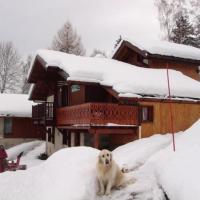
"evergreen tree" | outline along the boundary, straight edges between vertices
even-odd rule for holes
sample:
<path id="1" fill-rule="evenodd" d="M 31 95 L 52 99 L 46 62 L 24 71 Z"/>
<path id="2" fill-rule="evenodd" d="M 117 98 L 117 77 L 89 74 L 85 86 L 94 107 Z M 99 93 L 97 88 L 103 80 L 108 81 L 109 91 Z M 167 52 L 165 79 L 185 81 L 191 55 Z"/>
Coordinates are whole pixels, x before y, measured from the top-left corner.
<path id="1" fill-rule="evenodd" d="M 200 48 L 200 1 L 198 0 L 193 0 L 189 3 L 191 3 L 191 8 L 190 12 L 192 16 L 193 20 L 193 22 L 195 29 L 196 43 L 196 47 Z"/>
<path id="2" fill-rule="evenodd" d="M 122 40 L 121 34 L 118 39 L 117 39 L 115 43 L 114 47 L 115 49 Z"/>
<path id="3" fill-rule="evenodd" d="M 200 15 L 199 15 L 197 20 L 195 28 L 196 40 L 196 47 L 200 48 Z"/>
<path id="4" fill-rule="evenodd" d="M 85 55 L 85 50 L 83 47 L 80 36 L 78 36 L 76 32 L 73 28 L 70 22 L 66 22 L 63 26 L 57 33 L 52 43 L 51 49 L 58 51 L 59 51 L 71 54 L 80 55 Z"/>
<path id="5" fill-rule="evenodd" d="M 172 30 L 172 35 L 170 39 L 172 41 L 179 44 L 183 44 L 192 46 L 196 46 L 196 41 L 195 30 L 192 24 L 190 23 L 188 15 L 181 13 L 183 14 L 179 14 L 179 16 L 176 20 L 174 28 Z"/>

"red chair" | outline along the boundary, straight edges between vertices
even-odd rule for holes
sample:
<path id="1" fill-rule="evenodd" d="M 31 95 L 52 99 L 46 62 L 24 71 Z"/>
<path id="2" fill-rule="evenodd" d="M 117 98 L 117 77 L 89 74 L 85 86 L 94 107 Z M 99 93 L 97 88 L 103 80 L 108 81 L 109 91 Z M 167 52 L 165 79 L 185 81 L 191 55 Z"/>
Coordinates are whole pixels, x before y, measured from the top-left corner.
<path id="1" fill-rule="evenodd" d="M 23 154 L 23 152 L 21 152 L 17 157 L 17 161 L 16 162 L 12 161 L 10 161 L 7 163 L 7 167 L 6 170 L 9 171 L 14 171 L 18 170 L 20 165 L 19 165 L 21 157 Z"/>
<path id="2" fill-rule="evenodd" d="M 3 145 L 0 145 L 0 173 L 4 172 L 5 171 L 9 171 L 24 170 L 26 169 L 26 165 L 20 165 L 19 166 L 21 157 L 23 154 L 23 152 L 20 153 L 17 157 L 17 158 L 16 162 L 12 161 L 8 161 L 7 158 L 8 157 Z"/>

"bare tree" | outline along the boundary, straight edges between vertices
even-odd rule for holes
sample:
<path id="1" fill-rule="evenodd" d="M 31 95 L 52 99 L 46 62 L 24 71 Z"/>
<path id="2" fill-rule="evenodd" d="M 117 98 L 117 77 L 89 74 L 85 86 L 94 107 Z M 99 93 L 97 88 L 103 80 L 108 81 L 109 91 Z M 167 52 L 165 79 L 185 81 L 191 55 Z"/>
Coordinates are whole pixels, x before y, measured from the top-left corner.
<path id="1" fill-rule="evenodd" d="M 186 12 L 185 4 L 185 0 L 155 0 L 155 4 L 158 10 L 158 17 L 160 24 L 161 30 L 163 31 L 164 35 L 164 39 L 170 41 L 170 39 L 172 35 L 172 31 L 173 29 L 177 18 L 179 18 L 181 13 Z"/>
<path id="2" fill-rule="evenodd" d="M 16 93 L 20 92 L 21 82 L 21 74 L 20 61 L 20 57 L 12 42 L 0 42 L 0 93 L 8 93 L 12 92 Z"/>
<path id="3" fill-rule="evenodd" d="M 200 1 L 198 0 L 192 0 L 191 2 L 190 0 L 192 10 L 191 8 L 190 12 L 191 14 L 193 19 L 194 29 L 195 27 L 196 41 L 196 47 L 200 48 Z"/>
<path id="4" fill-rule="evenodd" d="M 80 55 L 85 55 L 85 50 L 82 44 L 80 36 L 78 36 L 76 32 L 73 28 L 70 22 L 66 22 L 63 26 L 57 33 L 53 40 L 51 48 L 54 50 L 60 51 L 71 54 Z"/>
<path id="5" fill-rule="evenodd" d="M 29 54 L 25 62 L 22 63 L 22 93 L 24 94 L 28 94 L 28 92 L 30 88 L 30 84 L 28 83 L 27 82 L 27 77 L 30 66 L 31 66 L 32 58 Z"/>

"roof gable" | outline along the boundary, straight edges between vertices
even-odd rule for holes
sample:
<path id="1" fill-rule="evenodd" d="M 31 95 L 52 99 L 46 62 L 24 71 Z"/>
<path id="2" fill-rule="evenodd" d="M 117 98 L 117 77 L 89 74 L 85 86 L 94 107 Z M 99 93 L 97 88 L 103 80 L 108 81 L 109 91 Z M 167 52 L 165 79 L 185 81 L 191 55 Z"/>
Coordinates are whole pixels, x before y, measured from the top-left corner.
<path id="1" fill-rule="evenodd" d="M 145 58 L 153 57 L 171 60 L 178 60 L 186 62 L 195 63 L 200 64 L 200 49 L 194 47 L 181 44 L 178 44 L 166 41 L 161 41 L 155 40 L 149 41 L 138 41 L 127 39 L 123 39 L 114 50 L 112 57 L 112 58 L 117 59 L 120 55 L 123 49 L 127 47 L 141 55 Z"/>

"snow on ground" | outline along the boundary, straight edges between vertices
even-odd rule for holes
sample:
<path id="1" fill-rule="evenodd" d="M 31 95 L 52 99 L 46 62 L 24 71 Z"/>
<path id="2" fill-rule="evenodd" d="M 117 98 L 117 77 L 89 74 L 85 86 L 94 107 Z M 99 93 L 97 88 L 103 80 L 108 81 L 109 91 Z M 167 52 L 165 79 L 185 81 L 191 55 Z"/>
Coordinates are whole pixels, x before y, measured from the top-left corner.
<path id="1" fill-rule="evenodd" d="M 200 166 L 200 160 L 199 156 L 200 150 L 200 120 L 189 129 L 184 132 L 176 134 L 176 152 L 173 152 L 171 141 L 171 135 L 157 135 L 126 144 L 118 148 L 113 151 L 113 156 L 120 166 L 126 166 L 131 171 L 126 174 L 127 178 L 134 181 L 124 188 L 117 190 L 112 190 L 111 196 L 95 196 L 98 188 L 95 167 L 99 151 L 89 147 L 79 147 L 67 148 L 59 151 L 54 154 L 46 161 L 37 166 L 30 168 L 25 171 L 7 172 L 0 174 L 0 200 L 13 200 L 13 196 L 18 200 L 26 199 L 27 200 L 45 200 L 43 199 L 53 200 L 57 199 L 62 200 L 70 199 L 71 200 L 157 200 L 165 200 L 164 190 L 171 200 L 186 200 L 190 199 L 195 200 L 200 200 L 200 187 L 198 183 L 200 176 L 199 170 Z M 31 155 L 30 151 L 26 156 Z"/>
<path id="2" fill-rule="evenodd" d="M 7 154 L 8 154 L 8 158 L 9 160 L 13 159 L 17 159 L 15 158 L 22 152 L 24 152 L 24 155 L 30 151 L 31 150 L 32 150 L 37 146 L 42 144 L 44 142 L 42 141 L 36 141 L 38 140 L 30 142 L 20 144 L 10 148 L 6 150 Z"/>
<path id="3" fill-rule="evenodd" d="M 97 180 L 95 171 L 95 167 L 99 151 L 89 147 L 76 147 L 72 148 L 67 148 L 54 154 L 45 162 L 33 168 L 28 169 L 27 171 L 7 172 L 0 175 L 0 199 L 3 200 L 11 200 L 15 195 L 15 200 L 21 199 L 23 193 L 23 199 L 30 200 L 41 200 L 46 199 L 53 200 L 57 199 L 61 200 L 68 199 L 72 200 L 85 199 L 89 200 L 98 199 L 121 199 L 134 198 L 144 199 L 153 198 L 155 195 L 163 197 L 163 192 L 157 184 L 156 179 L 151 177 L 149 179 L 150 174 L 142 174 L 134 172 L 127 173 L 127 179 L 141 179 L 135 183 L 130 185 L 122 190 L 113 191 L 112 195 L 108 197 L 96 197 L 97 187 Z M 134 151 L 138 148 L 137 153 L 139 154 L 135 161 L 132 161 L 129 166 L 132 167 L 139 163 L 143 163 L 145 160 L 142 155 L 147 158 L 157 150 L 169 144 L 169 135 L 163 136 L 163 141 L 161 141 L 161 135 L 150 137 L 150 143 L 145 139 L 135 142 L 130 143 L 124 146 L 120 147 L 114 151 L 114 159 L 121 161 L 121 165 L 126 164 L 127 166 L 132 159 L 129 157 L 123 159 L 127 154 L 126 150 L 133 152 L 131 157 L 135 159 L 135 155 Z M 8 189 L 9 184 L 9 191 L 13 191 L 11 194 L 6 192 Z M 148 147 L 153 149 L 150 153 Z M 146 146 L 146 149 L 141 148 Z M 28 157 L 29 153 L 25 155 Z"/>
<path id="4" fill-rule="evenodd" d="M 115 159 L 120 166 L 123 167 L 123 165 L 124 165 L 130 169 L 134 169 L 139 167 L 144 164 L 147 159 L 156 152 L 170 144 L 171 140 L 171 134 L 161 135 L 158 134 L 151 137 L 135 141 L 119 147 L 113 151 L 113 152 Z"/>
<path id="5" fill-rule="evenodd" d="M 13 196 L 15 200 L 42 200 L 46 199 L 51 200 L 60 199 L 58 200 L 63 200 L 70 199 L 68 200 L 89 199 L 94 199 L 96 192 L 96 184 L 95 165 L 97 157 L 99 151 L 95 149 L 91 148 L 81 147 L 70 148 L 61 150 L 53 155 L 45 162 L 41 164 L 36 167 L 31 168 L 25 171 L 9 172 L 2 173 L 0 176 L 0 200 L 13 200 Z"/>
<path id="6" fill-rule="evenodd" d="M 43 142 L 41 143 L 33 149 L 23 156 L 22 156 L 21 160 L 21 164 L 23 164 L 27 165 L 27 168 L 29 168 L 37 165 L 44 162 L 43 160 L 38 159 L 38 157 L 41 153 L 45 153 L 45 149 L 46 147 L 45 142 Z"/>
<path id="7" fill-rule="evenodd" d="M 44 161 L 40 160 L 37 158 L 40 154 L 45 152 L 45 142 L 41 141 L 31 141 L 33 142 L 22 143 L 24 144 L 17 145 L 6 150 L 6 151 L 8 155 L 8 160 L 15 160 L 20 153 L 23 152 L 23 156 L 21 158 L 20 164 L 26 164 L 27 166 L 27 168 L 32 167 L 39 164 L 43 162 Z"/>
<path id="8" fill-rule="evenodd" d="M 165 190 L 167 194 L 171 200 L 186 200 L 190 199 L 195 200 L 200 200 L 200 183 L 199 185 L 200 175 L 199 171 L 200 167 L 200 157 L 199 159 L 200 151 L 200 120 L 195 123 L 192 127 L 185 131 L 176 141 L 176 152 L 173 152 L 171 146 L 167 147 L 150 158 L 143 168 L 142 170 L 146 171 L 147 168 L 153 168 L 154 175 L 158 178 L 159 183 Z"/>

